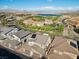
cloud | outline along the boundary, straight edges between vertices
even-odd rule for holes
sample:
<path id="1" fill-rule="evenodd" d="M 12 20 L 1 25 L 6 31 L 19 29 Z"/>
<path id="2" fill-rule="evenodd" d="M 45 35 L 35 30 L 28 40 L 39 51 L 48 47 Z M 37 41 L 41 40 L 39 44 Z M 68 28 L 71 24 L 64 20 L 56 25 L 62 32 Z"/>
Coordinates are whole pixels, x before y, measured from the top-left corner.
<path id="1" fill-rule="evenodd" d="M 42 10 L 48 10 L 46 11 L 50 10 L 48 11 L 53 10 L 77 10 L 78 9 L 79 11 L 79 7 L 61 7 L 49 6 L 41 6 L 43 7 L 39 7 L 28 9 L 31 10 L 35 10 L 33 11 Z"/>

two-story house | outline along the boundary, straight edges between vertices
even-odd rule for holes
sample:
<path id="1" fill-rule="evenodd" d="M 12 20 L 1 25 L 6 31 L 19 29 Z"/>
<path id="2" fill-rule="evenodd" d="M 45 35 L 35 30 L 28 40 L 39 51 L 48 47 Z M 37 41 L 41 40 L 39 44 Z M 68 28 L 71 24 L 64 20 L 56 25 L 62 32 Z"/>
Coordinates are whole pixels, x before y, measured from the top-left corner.
<path id="1" fill-rule="evenodd" d="M 51 39 L 49 35 L 44 34 L 40 35 L 41 34 L 37 34 L 33 33 L 35 34 L 30 34 L 27 38 L 28 45 L 31 46 L 31 55 L 32 57 L 34 53 L 38 54 L 39 56 L 40 57 L 44 55 L 45 54 L 45 50 L 51 41 Z"/>
<path id="2" fill-rule="evenodd" d="M 31 32 L 23 30 L 20 30 L 12 35 L 12 39 L 16 40 L 20 42 L 24 42 L 23 43 L 27 40 L 26 38 L 30 33 L 31 35 Z"/>
<path id="3" fill-rule="evenodd" d="M 0 34 L 5 38 L 10 38 L 12 34 L 18 31 L 18 29 L 16 28 L 10 27 L 6 27 L 0 26 Z"/>

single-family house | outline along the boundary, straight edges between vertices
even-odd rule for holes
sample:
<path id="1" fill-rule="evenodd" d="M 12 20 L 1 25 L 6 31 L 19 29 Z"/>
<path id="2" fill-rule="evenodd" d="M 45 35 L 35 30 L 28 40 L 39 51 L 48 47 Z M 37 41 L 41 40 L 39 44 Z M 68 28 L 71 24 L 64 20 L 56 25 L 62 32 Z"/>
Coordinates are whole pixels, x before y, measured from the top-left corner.
<path id="1" fill-rule="evenodd" d="M 22 22 L 25 23 L 27 25 L 31 25 L 35 22 L 31 19 L 27 19 Z"/>
<path id="2" fill-rule="evenodd" d="M 20 42 L 25 42 L 26 41 L 26 37 L 30 34 L 31 34 L 31 32 L 22 30 L 19 30 L 19 31 L 15 33 L 12 35 L 12 39 L 16 40 Z"/>
<path id="3" fill-rule="evenodd" d="M 41 34 L 43 35 L 37 34 L 33 33 L 35 34 L 30 34 L 27 38 L 28 45 L 31 46 L 31 50 L 32 48 L 31 52 L 31 56 L 33 56 L 33 53 L 35 53 L 39 55 L 39 57 L 43 56 L 45 54 L 45 50 L 47 46 L 48 46 L 51 41 L 51 39 L 49 35 Z"/>
<path id="4" fill-rule="evenodd" d="M 13 16 L 7 16 L 6 18 L 8 22 L 16 20 L 15 19 L 15 17 Z"/>
<path id="5" fill-rule="evenodd" d="M 78 50 L 78 46 L 76 41 L 62 37 L 55 37 L 55 38 L 52 43 L 49 47 L 47 52 L 46 53 L 48 58 L 51 59 L 77 59 L 78 53 L 79 55 Z"/>
<path id="6" fill-rule="evenodd" d="M 69 20 L 72 26 L 73 25 L 77 27 L 79 27 L 79 17 L 74 17 L 70 19 Z"/>
<path id="7" fill-rule="evenodd" d="M 10 17 L 5 18 L 7 19 L 7 26 L 15 26 L 15 19 L 16 21 L 15 17 L 10 16 Z"/>
<path id="8" fill-rule="evenodd" d="M 50 19 L 45 19 L 44 25 L 45 23 L 45 25 L 49 25 L 53 24 L 53 21 Z"/>
<path id="9" fill-rule="evenodd" d="M 31 25 L 36 26 L 44 26 L 44 22 L 40 22 L 36 21 Z"/>
<path id="10" fill-rule="evenodd" d="M 10 36 L 14 33 L 18 31 L 18 29 L 17 28 L 9 27 L 0 26 L 0 33 L 5 39 L 5 37 L 10 38 Z"/>
<path id="11" fill-rule="evenodd" d="M 41 22 L 35 21 L 31 19 L 26 19 L 28 20 L 24 20 L 23 23 L 25 23 L 27 25 L 39 26 L 44 26 L 44 22 Z"/>
<path id="12" fill-rule="evenodd" d="M 16 15 L 16 20 L 21 20 L 22 18 L 23 17 L 17 16 Z"/>

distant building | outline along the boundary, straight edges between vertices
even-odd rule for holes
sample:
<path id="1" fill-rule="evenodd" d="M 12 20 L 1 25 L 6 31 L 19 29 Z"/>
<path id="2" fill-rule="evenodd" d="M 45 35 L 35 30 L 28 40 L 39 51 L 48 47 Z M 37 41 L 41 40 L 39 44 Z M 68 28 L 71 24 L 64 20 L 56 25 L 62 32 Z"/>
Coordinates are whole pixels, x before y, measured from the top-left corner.
<path id="1" fill-rule="evenodd" d="M 31 25 L 36 26 L 44 26 L 44 22 L 40 22 L 36 21 Z"/>
<path id="2" fill-rule="evenodd" d="M 53 24 L 52 20 L 46 19 L 44 20 L 46 21 L 35 21 L 31 19 L 26 19 L 28 20 L 24 20 L 23 24 L 24 23 L 27 25 L 40 26 L 49 25 Z"/>
<path id="3" fill-rule="evenodd" d="M 45 19 L 44 25 L 45 23 L 45 25 L 49 25 L 53 24 L 53 21 L 50 19 Z"/>
<path id="4" fill-rule="evenodd" d="M 21 20 L 22 18 L 23 17 L 16 16 L 16 20 Z"/>
<path id="5" fill-rule="evenodd" d="M 71 25 L 73 25 L 77 27 L 79 27 L 79 17 L 74 17 L 70 19 L 71 23 Z"/>
<path id="6" fill-rule="evenodd" d="M 15 17 L 11 16 L 10 16 L 6 18 L 7 20 L 7 26 L 15 26 L 15 19 L 16 21 Z"/>
<path id="7" fill-rule="evenodd" d="M 22 22 L 25 23 L 27 25 L 31 25 L 35 22 L 31 19 L 27 19 Z"/>

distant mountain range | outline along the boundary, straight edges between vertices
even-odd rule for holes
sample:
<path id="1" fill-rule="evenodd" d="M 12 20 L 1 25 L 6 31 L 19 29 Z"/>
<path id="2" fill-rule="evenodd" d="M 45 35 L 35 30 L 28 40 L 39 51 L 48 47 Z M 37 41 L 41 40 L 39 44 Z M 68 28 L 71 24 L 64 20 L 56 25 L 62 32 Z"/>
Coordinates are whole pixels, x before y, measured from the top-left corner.
<path id="1" fill-rule="evenodd" d="M 60 11 L 33 11 L 21 10 L 9 9 L 0 9 L 0 12 L 11 13 L 9 12 L 14 13 L 25 13 L 38 14 L 79 14 L 79 10 L 71 11 L 66 10 Z"/>
<path id="2" fill-rule="evenodd" d="M 79 15 L 79 10 L 75 10 L 77 11 L 70 11 L 62 12 L 59 14 L 63 14 L 72 15 Z"/>
<path id="3" fill-rule="evenodd" d="M 0 12 L 11 13 L 29 13 L 25 10 L 22 10 L 10 9 L 0 9 Z"/>

